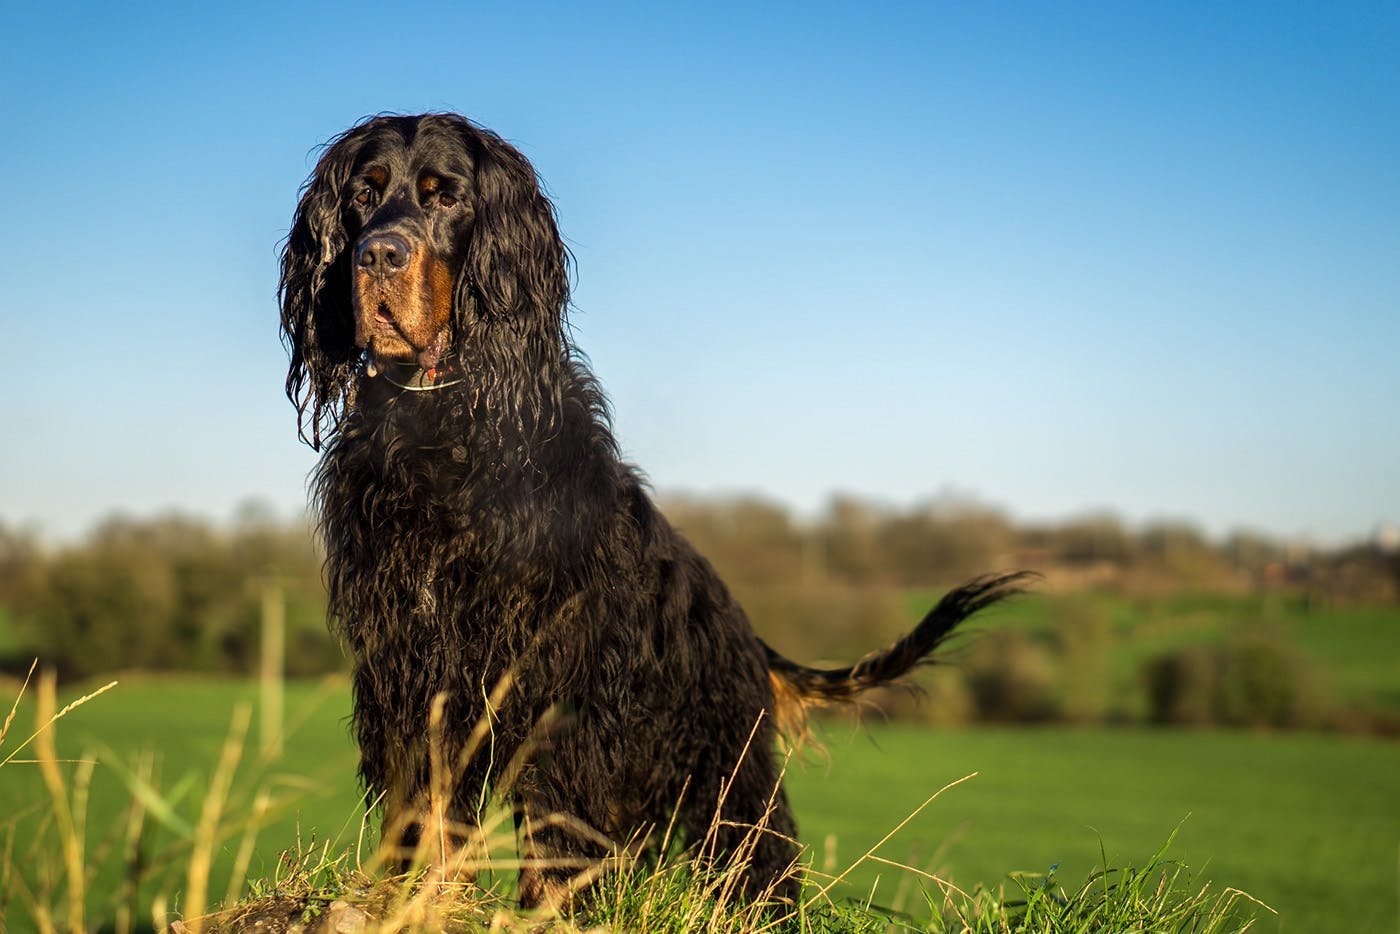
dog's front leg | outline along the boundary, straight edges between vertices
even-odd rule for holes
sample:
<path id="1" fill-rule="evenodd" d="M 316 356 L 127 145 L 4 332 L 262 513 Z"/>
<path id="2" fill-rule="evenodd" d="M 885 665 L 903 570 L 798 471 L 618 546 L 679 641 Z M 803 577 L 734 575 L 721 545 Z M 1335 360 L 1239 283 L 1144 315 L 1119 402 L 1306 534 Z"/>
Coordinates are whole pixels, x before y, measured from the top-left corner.
<path id="1" fill-rule="evenodd" d="M 559 819 L 524 801 L 517 801 L 513 812 L 521 862 L 518 884 L 520 905 L 526 909 L 536 909 L 553 914 L 565 911 L 570 903 L 573 890 L 570 885 L 571 877 L 585 866 L 569 866 L 570 859 L 562 835 L 550 824 Z"/>
<path id="2" fill-rule="evenodd" d="M 570 809 L 558 798 L 545 795 L 524 796 L 516 794 L 514 812 L 521 863 L 519 879 L 519 897 L 522 908 L 558 913 L 567 911 L 609 866 L 609 859 L 619 848 L 597 828 L 602 818 L 578 816 L 575 812 L 583 810 L 576 801 Z"/>
<path id="3" fill-rule="evenodd" d="M 472 882 L 489 860 L 489 848 L 481 827 L 481 814 L 468 803 L 481 800 L 480 786 L 471 784 L 472 780 L 483 781 L 478 775 L 451 776 L 425 780 L 425 769 L 392 770 L 388 775 L 388 787 L 382 795 L 381 862 L 400 871 L 430 866 L 439 877 L 455 882 Z"/>

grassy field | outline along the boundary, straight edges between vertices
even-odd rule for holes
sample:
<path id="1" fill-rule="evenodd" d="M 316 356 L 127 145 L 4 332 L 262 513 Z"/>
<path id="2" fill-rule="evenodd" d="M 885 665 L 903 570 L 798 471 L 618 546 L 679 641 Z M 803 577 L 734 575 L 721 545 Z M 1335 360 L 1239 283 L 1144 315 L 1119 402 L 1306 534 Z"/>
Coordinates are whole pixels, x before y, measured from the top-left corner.
<path id="1" fill-rule="evenodd" d="M 1400 745 L 1322 736 L 1056 729 L 1038 730 L 1001 729 L 938 733 L 889 726 L 831 744 L 830 766 L 794 776 L 791 789 L 809 841 L 834 833 L 846 858 L 862 852 L 894 817 L 922 802 L 931 787 L 976 770 L 979 776 L 941 798 L 891 842 L 889 856 L 919 859 L 962 884 L 996 884 L 1009 870 L 1044 872 L 1057 863 L 1059 876 L 1076 884 L 1101 861 L 1101 844 L 1111 865 L 1139 864 L 1181 823 L 1171 854 L 1216 883 L 1241 888 L 1280 911 L 1283 931 L 1391 930 L 1397 926 L 1397 858 L 1400 854 Z"/>
<path id="2" fill-rule="evenodd" d="M 882 856 L 941 873 L 963 887 L 1001 884 L 1010 871 L 1046 872 L 1054 865 L 1065 884 L 1076 887 L 1101 860 L 1101 845 L 1115 867 L 1143 862 L 1181 825 L 1171 854 L 1219 885 L 1240 887 L 1279 910 L 1282 922 L 1267 921 L 1261 930 L 1326 931 L 1396 930 L 1397 858 L 1400 854 L 1400 743 L 1314 735 L 1264 735 L 1095 729 L 989 729 L 937 732 L 898 726 L 830 727 L 826 731 L 829 754 L 792 769 L 788 785 L 815 865 L 844 868 L 943 785 L 977 771 L 978 776 L 941 796 L 880 850 Z M 69 715 L 59 730 L 59 754 L 134 761 L 146 750 L 153 754 L 154 783 L 174 804 L 166 827 L 150 841 L 149 852 L 178 866 L 183 857 L 178 828 L 198 820 L 201 798 L 236 704 L 256 697 L 249 683 L 190 678 L 133 678 Z M 235 783 L 230 813 L 248 812 L 259 789 L 292 802 L 261 835 L 248 874 L 262 878 L 276 873 L 278 851 L 297 842 L 354 846 L 359 830 L 353 749 L 344 727 L 350 701 L 342 683 L 292 684 L 287 707 L 294 732 L 281 759 L 257 762 L 255 727 Z M 46 793 L 35 766 L 12 763 L 0 772 L 0 835 L 27 888 L 41 884 L 45 854 L 30 852 Z M 115 768 L 101 764 L 93 774 L 88 811 L 89 862 L 96 865 L 131 796 Z M 906 875 L 872 863 L 851 873 L 848 893 L 884 904 L 915 905 Z M 233 837 L 220 849 L 211 892 L 218 899 L 239 841 Z M 19 882 L 11 877 L 5 893 L 13 931 L 25 929 Z M 121 867 L 105 864 L 92 886 L 97 893 L 114 888 Z M 25 734 L 29 715 L 24 706 L 0 756 Z"/>

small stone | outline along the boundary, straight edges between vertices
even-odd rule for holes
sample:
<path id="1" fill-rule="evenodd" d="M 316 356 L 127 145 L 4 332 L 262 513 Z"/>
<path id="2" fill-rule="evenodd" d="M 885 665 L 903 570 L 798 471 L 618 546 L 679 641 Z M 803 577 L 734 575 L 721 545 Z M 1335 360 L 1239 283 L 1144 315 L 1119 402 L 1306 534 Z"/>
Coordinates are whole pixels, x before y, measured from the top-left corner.
<path id="1" fill-rule="evenodd" d="M 358 934 L 366 928 L 368 917 L 365 912 L 352 906 L 346 906 L 335 919 L 333 928 L 334 934 Z"/>

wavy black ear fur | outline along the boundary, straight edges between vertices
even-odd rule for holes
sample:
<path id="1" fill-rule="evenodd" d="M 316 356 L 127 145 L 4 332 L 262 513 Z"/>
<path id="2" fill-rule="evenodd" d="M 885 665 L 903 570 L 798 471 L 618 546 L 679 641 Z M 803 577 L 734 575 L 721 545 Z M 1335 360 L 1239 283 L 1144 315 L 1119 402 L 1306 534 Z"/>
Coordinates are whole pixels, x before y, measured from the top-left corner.
<path id="1" fill-rule="evenodd" d="M 457 127 L 476 164 L 476 212 L 464 275 L 459 282 L 461 306 L 474 316 L 489 322 L 514 319 L 520 316 L 542 316 L 540 323 L 562 323 L 569 292 L 568 255 L 559 234 L 552 205 L 543 192 L 534 169 L 519 151 L 492 132 L 462 119 Z"/>
<path id="2" fill-rule="evenodd" d="M 554 211 L 529 160 L 501 137 L 462 118 L 450 118 L 475 165 L 475 215 L 463 269 L 458 277 L 454 320 L 456 347 L 471 371 L 481 399 L 520 444 L 547 436 L 557 427 L 565 369 L 573 352 L 566 332 L 570 257 L 558 230 Z"/>
<path id="3" fill-rule="evenodd" d="M 354 343 L 354 322 L 350 312 L 349 238 L 341 214 L 340 199 L 368 124 L 361 124 L 330 141 L 302 191 L 290 232 L 282 252 L 279 290 L 282 338 L 291 356 L 285 391 L 297 410 L 300 437 L 316 450 L 335 432 L 342 411 L 341 400 L 348 394 L 362 352 Z"/>

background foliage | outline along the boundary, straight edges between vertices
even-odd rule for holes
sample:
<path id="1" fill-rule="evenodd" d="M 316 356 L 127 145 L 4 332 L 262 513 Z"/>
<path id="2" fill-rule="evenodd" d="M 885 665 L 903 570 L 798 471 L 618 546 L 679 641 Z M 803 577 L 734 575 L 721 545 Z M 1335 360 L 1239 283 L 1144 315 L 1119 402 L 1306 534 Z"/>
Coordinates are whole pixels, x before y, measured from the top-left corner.
<path id="1" fill-rule="evenodd" d="M 883 712 L 941 722 L 1123 722 L 1400 732 L 1400 684 L 1379 660 L 1400 653 L 1400 553 L 1375 543 L 1319 552 L 1243 532 L 1214 543 L 1188 524 L 1162 523 L 1134 529 L 1105 514 L 1049 525 L 1020 524 L 976 505 L 941 502 L 900 510 L 839 497 L 820 516 L 805 521 L 762 499 L 670 500 L 665 510 L 733 587 L 761 634 L 780 650 L 806 662 L 851 660 L 904 632 L 947 586 L 991 569 L 1032 568 L 1045 574 L 1038 594 L 988 614 L 954 645 L 951 662 L 923 676 L 924 704 L 897 690 L 871 700 Z M 69 680 L 120 669 L 183 670 L 251 674 L 258 668 L 262 605 L 270 589 L 286 609 L 287 675 L 301 677 L 343 670 L 347 659 L 326 628 L 321 554 L 307 523 L 279 521 L 251 506 L 224 528 L 187 518 L 110 519 L 81 540 L 50 548 L 23 531 L 0 528 L 0 664 L 17 671 L 38 656 Z"/>

